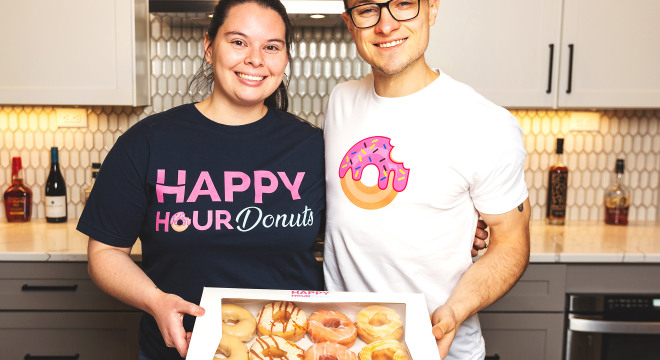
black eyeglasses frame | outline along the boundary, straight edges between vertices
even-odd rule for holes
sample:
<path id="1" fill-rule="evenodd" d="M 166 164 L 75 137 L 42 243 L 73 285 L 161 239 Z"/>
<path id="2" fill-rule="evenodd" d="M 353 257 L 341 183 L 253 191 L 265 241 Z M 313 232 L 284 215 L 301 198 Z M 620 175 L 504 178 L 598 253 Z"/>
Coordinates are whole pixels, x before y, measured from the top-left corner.
<path id="1" fill-rule="evenodd" d="M 385 7 L 388 11 L 394 20 L 399 21 L 406 21 L 411 20 L 415 18 L 419 15 L 419 11 L 421 4 L 421 0 L 417 0 L 418 5 L 417 9 L 417 13 L 412 17 L 404 20 L 400 20 L 395 17 L 389 7 L 389 4 L 396 0 L 391 0 L 381 3 L 365 3 L 349 8 L 345 10 L 351 19 L 352 22 L 356 28 L 361 29 L 365 29 L 370 28 L 376 26 L 380 22 L 382 14 L 382 9 Z M 353 10 L 360 7 L 366 6 L 367 5 L 376 5 L 379 7 L 378 20 L 372 26 L 361 27 L 357 25 L 353 17 Z"/>

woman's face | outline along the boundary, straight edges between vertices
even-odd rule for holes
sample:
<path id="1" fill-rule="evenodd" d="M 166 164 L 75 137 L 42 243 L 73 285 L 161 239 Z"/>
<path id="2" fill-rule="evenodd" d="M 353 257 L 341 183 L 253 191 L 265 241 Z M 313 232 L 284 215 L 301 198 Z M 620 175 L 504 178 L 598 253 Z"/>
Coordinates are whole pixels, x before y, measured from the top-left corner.
<path id="1" fill-rule="evenodd" d="M 247 3 L 233 6 L 229 11 L 224 23 L 219 29 L 212 45 L 206 36 L 204 44 L 206 61 L 213 66 L 214 76 L 214 95 L 218 95 L 237 106 L 249 106 L 262 105 L 265 99 L 273 93 L 281 83 L 288 60 L 285 38 L 285 24 L 279 14 L 273 10 L 254 3 Z"/>

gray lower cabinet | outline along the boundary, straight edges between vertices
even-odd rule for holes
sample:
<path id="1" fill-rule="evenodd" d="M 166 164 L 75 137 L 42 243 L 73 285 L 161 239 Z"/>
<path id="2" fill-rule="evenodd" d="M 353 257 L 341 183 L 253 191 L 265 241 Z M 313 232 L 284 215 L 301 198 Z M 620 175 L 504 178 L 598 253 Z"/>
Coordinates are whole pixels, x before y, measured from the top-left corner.
<path id="1" fill-rule="evenodd" d="M 0 316 L 0 348 L 2 352 L 1 358 L 8 360 L 52 359 L 65 360 L 97 360 L 138 359 L 137 334 L 140 313 L 136 312 L 15 312 L 1 311 Z"/>
<path id="2" fill-rule="evenodd" d="M 563 313 L 481 313 L 479 316 L 486 345 L 487 360 L 561 360 L 562 356 L 563 327 L 564 319 Z"/>
<path id="3" fill-rule="evenodd" d="M 527 269 L 519 281 L 506 295 L 479 314 L 482 331 L 486 344 L 486 360 L 561 360 L 563 339 L 566 266 L 557 264 L 532 264 Z"/>
<path id="4" fill-rule="evenodd" d="M 87 273 L 87 264 L 83 262 L 0 262 L 0 358 L 8 360 L 39 360 L 43 359 L 72 360 L 138 360 L 138 329 L 141 312 L 116 300 L 99 290 L 92 282 Z"/>

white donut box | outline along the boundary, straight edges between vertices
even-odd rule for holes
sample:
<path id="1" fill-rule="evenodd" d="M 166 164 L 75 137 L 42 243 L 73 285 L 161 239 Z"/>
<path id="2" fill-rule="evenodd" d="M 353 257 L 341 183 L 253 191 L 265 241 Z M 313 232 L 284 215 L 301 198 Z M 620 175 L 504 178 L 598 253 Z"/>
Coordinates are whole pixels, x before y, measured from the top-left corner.
<path id="1" fill-rule="evenodd" d="M 340 311 L 355 321 L 358 312 L 366 306 L 377 304 L 389 307 L 398 312 L 404 324 L 404 336 L 401 341 L 407 347 L 411 360 L 440 360 L 435 340 L 431 331 L 431 322 L 423 294 L 399 293 L 372 293 L 284 290 L 242 289 L 205 287 L 199 305 L 205 309 L 205 315 L 196 319 L 186 360 L 206 360 L 223 359 L 214 356 L 222 335 L 222 320 L 221 305 L 225 302 L 243 306 L 255 315 L 264 305 L 276 301 L 292 301 L 309 315 L 316 310 L 322 309 Z M 313 344 L 307 335 L 295 344 L 305 350 Z M 358 337 L 357 342 L 349 349 L 357 354 L 366 344 Z M 248 349 L 255 340 L 246 343 Z"/>

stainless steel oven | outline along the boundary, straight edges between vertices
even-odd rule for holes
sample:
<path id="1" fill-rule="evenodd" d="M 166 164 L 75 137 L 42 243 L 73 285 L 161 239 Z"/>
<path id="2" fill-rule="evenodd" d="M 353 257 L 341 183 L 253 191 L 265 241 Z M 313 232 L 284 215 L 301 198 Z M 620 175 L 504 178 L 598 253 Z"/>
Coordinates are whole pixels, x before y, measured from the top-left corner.
<path id="1" fill-rule="evenodd" d="M 565 360 L 660 360 L 660 295 L 591 295 L 579 294 L 568 296 L 567 308 Z"/>

